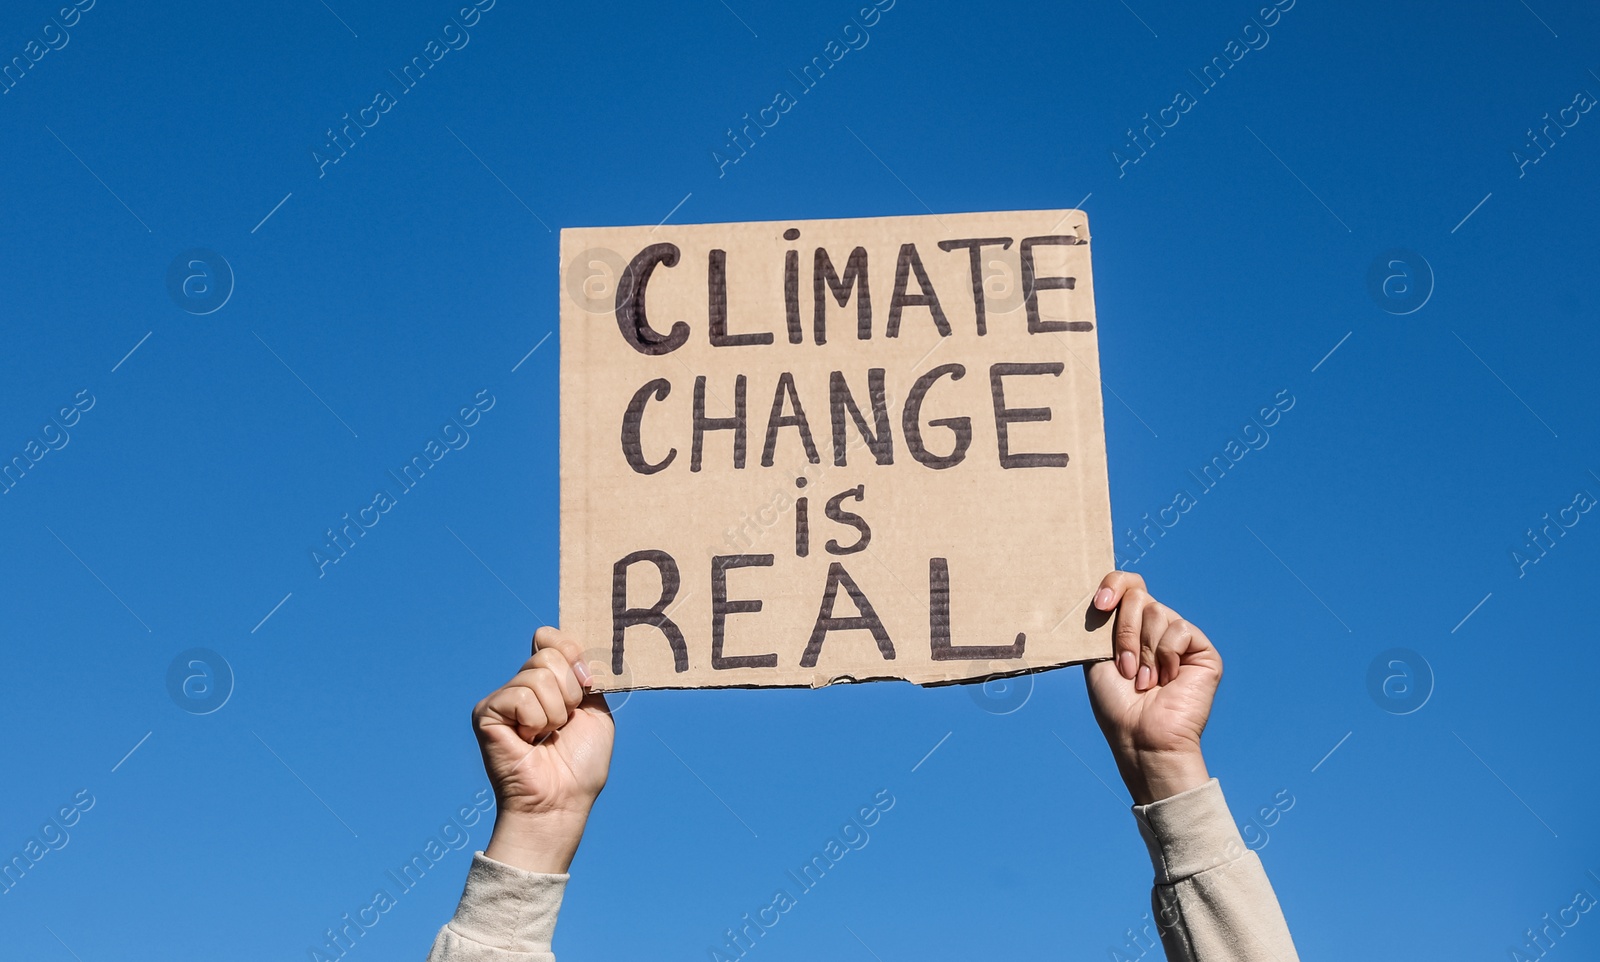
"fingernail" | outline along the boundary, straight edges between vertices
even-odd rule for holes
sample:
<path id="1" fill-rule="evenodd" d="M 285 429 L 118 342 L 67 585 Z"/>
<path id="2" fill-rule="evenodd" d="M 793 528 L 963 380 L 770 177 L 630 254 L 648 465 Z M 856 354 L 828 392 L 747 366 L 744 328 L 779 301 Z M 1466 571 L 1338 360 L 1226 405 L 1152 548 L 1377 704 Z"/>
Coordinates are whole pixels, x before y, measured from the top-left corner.
<path id="1" fill-rule="evenodd" d="M 1136 690 L 1140 691 L 1144 691 L 1151 687 L 1151 677 L 1152 673 L 1149 666 L 1139 666 L 1137 677 L 1135 684 Z"/>
<path id="2" fill-rule="evenodd" d="M 1103 587 L 1096 594 L 1094 600 L 1094 605 L 1097 609 L 1104 610 L 1109 610 L 1111 606 L 1114 595 L 1111 589 Z"/>
<path id="3" fill-rule="evenodd" d="M 586 662 L 580 661 L 573 664 L 573 672 L 577 679 L 583 687 L 590 687 L 593 682 L 593 676 Z"/>
<path id="4" fill-rule="evenodd" d="M 1117 658 L 1118 666 L 1120 674 L 1125 678 L 1131 680 L 1135 677 L 1136 667 L 1136 659 L 1132 652 L 1124 651 L 1119 654 Z"/>

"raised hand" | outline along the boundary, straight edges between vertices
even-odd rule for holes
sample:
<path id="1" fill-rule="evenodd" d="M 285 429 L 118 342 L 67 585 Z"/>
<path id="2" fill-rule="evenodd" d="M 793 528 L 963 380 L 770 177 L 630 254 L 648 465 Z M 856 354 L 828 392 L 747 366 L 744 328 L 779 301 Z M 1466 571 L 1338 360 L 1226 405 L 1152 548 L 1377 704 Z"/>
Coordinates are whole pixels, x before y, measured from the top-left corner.
<path id="1" fill-rule="evenodd" d="M 1085 665 L 1085 679 L 1095 716 L 1115 758 L 1122 778 L 1137 804 L 1146 804 L 1205 784 L 1209 778 L 1199 744 L 1222 673 L 1221 656 L 1203 633 L 1150 595 L 1140 575 L 1115 570 L 1104 578 L 1093 602 L 1095 609 L 1115 613 L 1113 661 Z"/>
<path id="2" fill-rule="evenodd" d="M 473 722 L 486 770 L 498 802 L 496 825 L 485 855 L 501 862 L 533 872 L 565 874 L 578 847 L 590 809 L 606 782 L 613 745 L 614 726 L 603 695 L 584 691 L 592 681 L 578 642 L 557 629 L 542 626 L 534 636 L 534 654 L 511 680 L 474 706 Z"/>

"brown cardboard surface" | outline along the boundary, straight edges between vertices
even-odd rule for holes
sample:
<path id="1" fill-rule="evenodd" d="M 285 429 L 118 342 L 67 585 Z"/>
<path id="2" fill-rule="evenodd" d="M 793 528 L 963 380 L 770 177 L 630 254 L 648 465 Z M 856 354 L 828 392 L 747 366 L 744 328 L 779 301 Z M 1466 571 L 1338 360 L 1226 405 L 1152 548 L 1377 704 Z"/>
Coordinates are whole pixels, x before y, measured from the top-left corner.
<path id="1" fill-rule="evenodd" d="M 819 686 L 838 681 L 898 678 L 928 684 L 1028 671 L 1110 657 L 1110 626 L 1089 609 L 1092 591 L 1114 563 L 1088 225 L 1081 211 L 1059 210 L 855 219 L 568 229 L 561 234 L 561 625 L 587 642 L 598 689 Z M 696 403 L 702 406 L 699 457 L 695 454 Z"/>

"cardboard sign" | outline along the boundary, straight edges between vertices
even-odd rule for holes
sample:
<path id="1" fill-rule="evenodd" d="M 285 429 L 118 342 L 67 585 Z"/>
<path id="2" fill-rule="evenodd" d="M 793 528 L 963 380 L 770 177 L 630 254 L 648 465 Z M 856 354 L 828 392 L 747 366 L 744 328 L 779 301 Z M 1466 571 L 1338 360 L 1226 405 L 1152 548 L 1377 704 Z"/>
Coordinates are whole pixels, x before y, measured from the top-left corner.
<path id="1" fill-rule="evenodd" d="M 1110 628 L 1088 605 L 1113 556 L 1088 229 L 1083 212 L 1061 210 L 859 219 L 563 230 L 561 237 L 561 624 L 587 641 L 599 689 L 820 686 L 840 681 L 900 679 L 926 684 L 1018 673 L 1111 656 Z"/>

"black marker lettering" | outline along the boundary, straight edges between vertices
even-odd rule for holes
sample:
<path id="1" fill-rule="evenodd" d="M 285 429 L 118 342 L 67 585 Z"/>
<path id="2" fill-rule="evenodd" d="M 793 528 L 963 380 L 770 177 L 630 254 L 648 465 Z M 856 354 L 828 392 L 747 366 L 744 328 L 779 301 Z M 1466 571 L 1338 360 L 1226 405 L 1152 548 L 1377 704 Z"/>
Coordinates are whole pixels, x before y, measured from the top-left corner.
<path id="1" fill-rule="evenodd" d="M 813 279 L 814 305 L 814 338 L 817 345 L 825 344 L 826 302 L 829 290 L 840 308 L 847 306 L 852 290 L 856 285 L 857 335 L 860 340 L 871 339 L 871 301 L 867 268 L 868 257 L 865 248 L 857 246 L 850 254 L 842 277 L 835 273 L 832 262 L 826 250 L 820 247 L 815 250 Z"/>
<path id="2" fill-rule="evenodd" d="M 615 316 L 622 335 L 634 349 L 648 356 L 664 355 L 676 349 L 686 341 L 690 333 L 688 325 L 682 321 L 674 322 L 669 333 L 664 335 L 650 327 L 645 308 L 645 294 L 650 275 L 658 263 L 670 268 L 675 266 L 680 256 L 678 247 L 669 243 L 649 245 L 635 256 L 619 278 L 615 302 Z"/>
<path id="3" fill-rule="evenodd" d="M 924 306 L 928 308 L 935 324 L 942 336 L 950 336 L 952 331 L 923 265 L 914 244 L 909 243 L 901 245 L 897 261 L 895 285 L 886 323 L 886 337 L 898 337 L 902 311 L 905 306 Z M 908 295 L 907 288 L 912 270 L 915 274 L 920 293 Z"/>
<path id="4" fill-rule="evenodd" d="M 776 386 L 766 430 L 761 462 L 764 467 L 771 467 L 774 463 L 775 448 L 779 429 L 785 427 L 795 427 L 810 463 L 820 463 L 820 457 L 815 445 L 807 419 L 797 394 L 792 373 L 784 372 L 780 376 Z M 794 412 L 792 415 L 783 415 L 782 410 L 786 396 Z"/>
<path id="5" fill-rule="evenodd" d="M 728 315 L 726 280 L 726 251 L 715 248 L 708 253 L 708 308 L 710 344 L 715 347 L 772 344 L 775 336 L 770 332 L 728 335 Z"/>
<path id="6" fill-rule="evenodd" d="M 829 632 L 864 629 L 870 631 L 884 659 L 894 660 L 895 651 L 890 637 L 870 602 L 853 580 L 841 563 L 831 561 L 817 619 L 800 662 L 801 667 L 815 667 L 823 644 Z M 841 585 L 861 614 L 851 617 L 834 617 L 833 610 L 838 591 Z"/>
<path id="7" fill-rule="evenodd" d="M 1065 368 L 1062 362 L 1049 363 L 995 364 L 990 367 L 990 383 L 998 442 L 999 460 L 1002 468 L 1049 467 L 1060 467 L 1068 464 L 1069 456 L 1065 453 L 1033 453 L 1011 454 L 1009 448 L 1008 427 L 1009 423 L 1046 422 L 1051 421 L 1051 411 L 1048 407 L 1036 408 L 1007 408 L 1005 404 L 1003 378 L 1009 376 L 1044 375 L 1059 377 Z"/>
<path id="8" fill-rule="evenodd" d="M 621 443 L 624 455 L 629 465 L 635 472 L 646 475 L 657 473 L 667 467 L 675 458 L 677 451 L 672 447 L 662 460 L 654 464 L 649 463 L 643 455 L 641 440 L 641 423 L 644 409 L 651 395 L 658 401 L 663 400 L 670 394 L 671 386 L 667 379 L 657 378 L 648 382 L 636 391 L 624 413 L 621 434 Z"/>
<path id="9" fill-rule="evenodd" d="M 1037 277 L 1033 249 L 1034 245 L 1076 245 L 1084 242 L 1073 235 L 1046 235 L 1023 238 L 1019 245 L 1020 267 L 1029 334 L 1063 331 L 1084 332 L 1094 330 L 1092 322 L 1084 321 L 1041 321 L 1037 295 L 1038 290 L 1075 290 L 1076 277 Z"/>
<path id="10" fill-rule="evenodd" d="M 879 465 L 893 464 L 892 439 L 884 385 L 886 371 L 882 368 L 871 368 L 868 372 L 870 402 L 877 431 L 870 430 L 840 371 L 830 372 L 830 406 L 834 459 L 835 466 L 846 466 L 845 414 L 847 410 Z"/>
<path id="11" fill-rule="evenodd" d="M 683 634 L 674 621 L 666 615 L 666 609 L 676 597 L 680 583 L 680 573 L 675 560 L 663 550 L 645 549 L 631 553 L 614 563 L 612 591 L 612 667 L 614 675 L 621 675 L 623 670 L 625 629 L 637 625 L 647 625 L 661 629 L 673 651 L 675 673 L 688 671 L 687 648 Z M 626 607 L 628 570 L 634 564 L 642 561 L 656 564 L 661 576 L 662 592 L 658 601 L 649 608 Z"/>
<path id="12" fill-rule="evenodd" d="M 999 245 L 1002 250 L 1009 249 L 1013 238 L 1004 237 L 1000 238 L 974 238 L 940 241 L 937 245 L 946 252 L 965 247 L 968 251 L 976 322 L 976 333 L 980 336 L 986 335 L 986 306 L 981 249 L 986 246 Z"/>
<path id="13" fill-rule="evenodd" d="M 854 488 L 843 491 L 829 499 L 825 505 L 825 514 L 831 521 L 857 528 L 859 535 L 857 541 L 848 547 L 841 547 L 837 541 L 830 539 L 824 547 L 830 554 L 842 556 L 865 550 L 869 545 L 872 535 L 870 527 L 862 517 L 841 507 L 841 502 L 847 498 L 864 502 L 864 485 L 859 485 Z"/>
<path id="14" fill-rule="evenodd" d="M 800 314 L 798 268 L 798 251 L 790 249 L 785 253 L 784 282 L 785 306 L 789 344 L 798 344 L 802 342 L 803 336 Z"/>
<path id="15" fill-rule="evenodd" d="M 797 556 L 802 558 L 809 555 L 808 498 L 800 496 L 796 498 L 795 551 Z M 804 488 L 806 484 L 806 478 L 802 477 L 796 480 L 797 487 Z"/>
<path id="16" fill-rule="evenodd" d="M 1025 634 L 1018 632 L 1015 644 L 991 646 L 955 646 L 951 644 L 950 609 L 950 591 L 948 558 L 930 558 L 929 576 L 930 584 L 930 632 L 931 656 L 934 661 L 965 660 L 1013 659 L 1022 657 L 1025 645 Z"/>
<path id="17" fill-rule="evenodd" d="M 736 469 L 743 469 L 745 461 L 746 437 L 746 376 L 741 374 L 736 376 L 735 399 L 735 413 L 732 417 L 714 418 L 705 415 L 706 377 L 697 376 L 694 390 L 692 447 L 690 469 L 694 472 L 701 471 L 703 439 L 705 432 L 719 430 L 730 430 L 734 431 L 733 454 L 733 464 Z"/>
<path id="18" fill-rule="evenodd" d="M 940 377 L 949 374 L 953 382 L 963 378 L 966 370 L 962 364 L 950 363 L 931 369 L 916 380 L 908 394 L 902 421 L 906 445 L 915 460 L 935 470 L 940 470 L 955 466 L 963 460 L 972 440 L 971 419 L 965 416 L 932 419 L 928 426 L 948 427 L 955 436 L 955 446 L 948 456 L 937 456 L 928 451 L 922 439 L 920 421 L 921 409 L 926 393 Z"/>
<path id="19" fill-rule="evenodd" d="M 723 656 L 727 615 L 738 613 L 754 613 L 762 610 L 761 600 L 729 600 L 727 596 L 727 569 L 754 566 L 766 567 L 774 564 L 774 554 L 754 555 L 713 556 L 711 560 L 712 606 L 712 640 L 711 661 L 713 669 L 720 670 L 740 668 L 771 668 L 777 665 L 777 653 L 753 655 Z"/>

